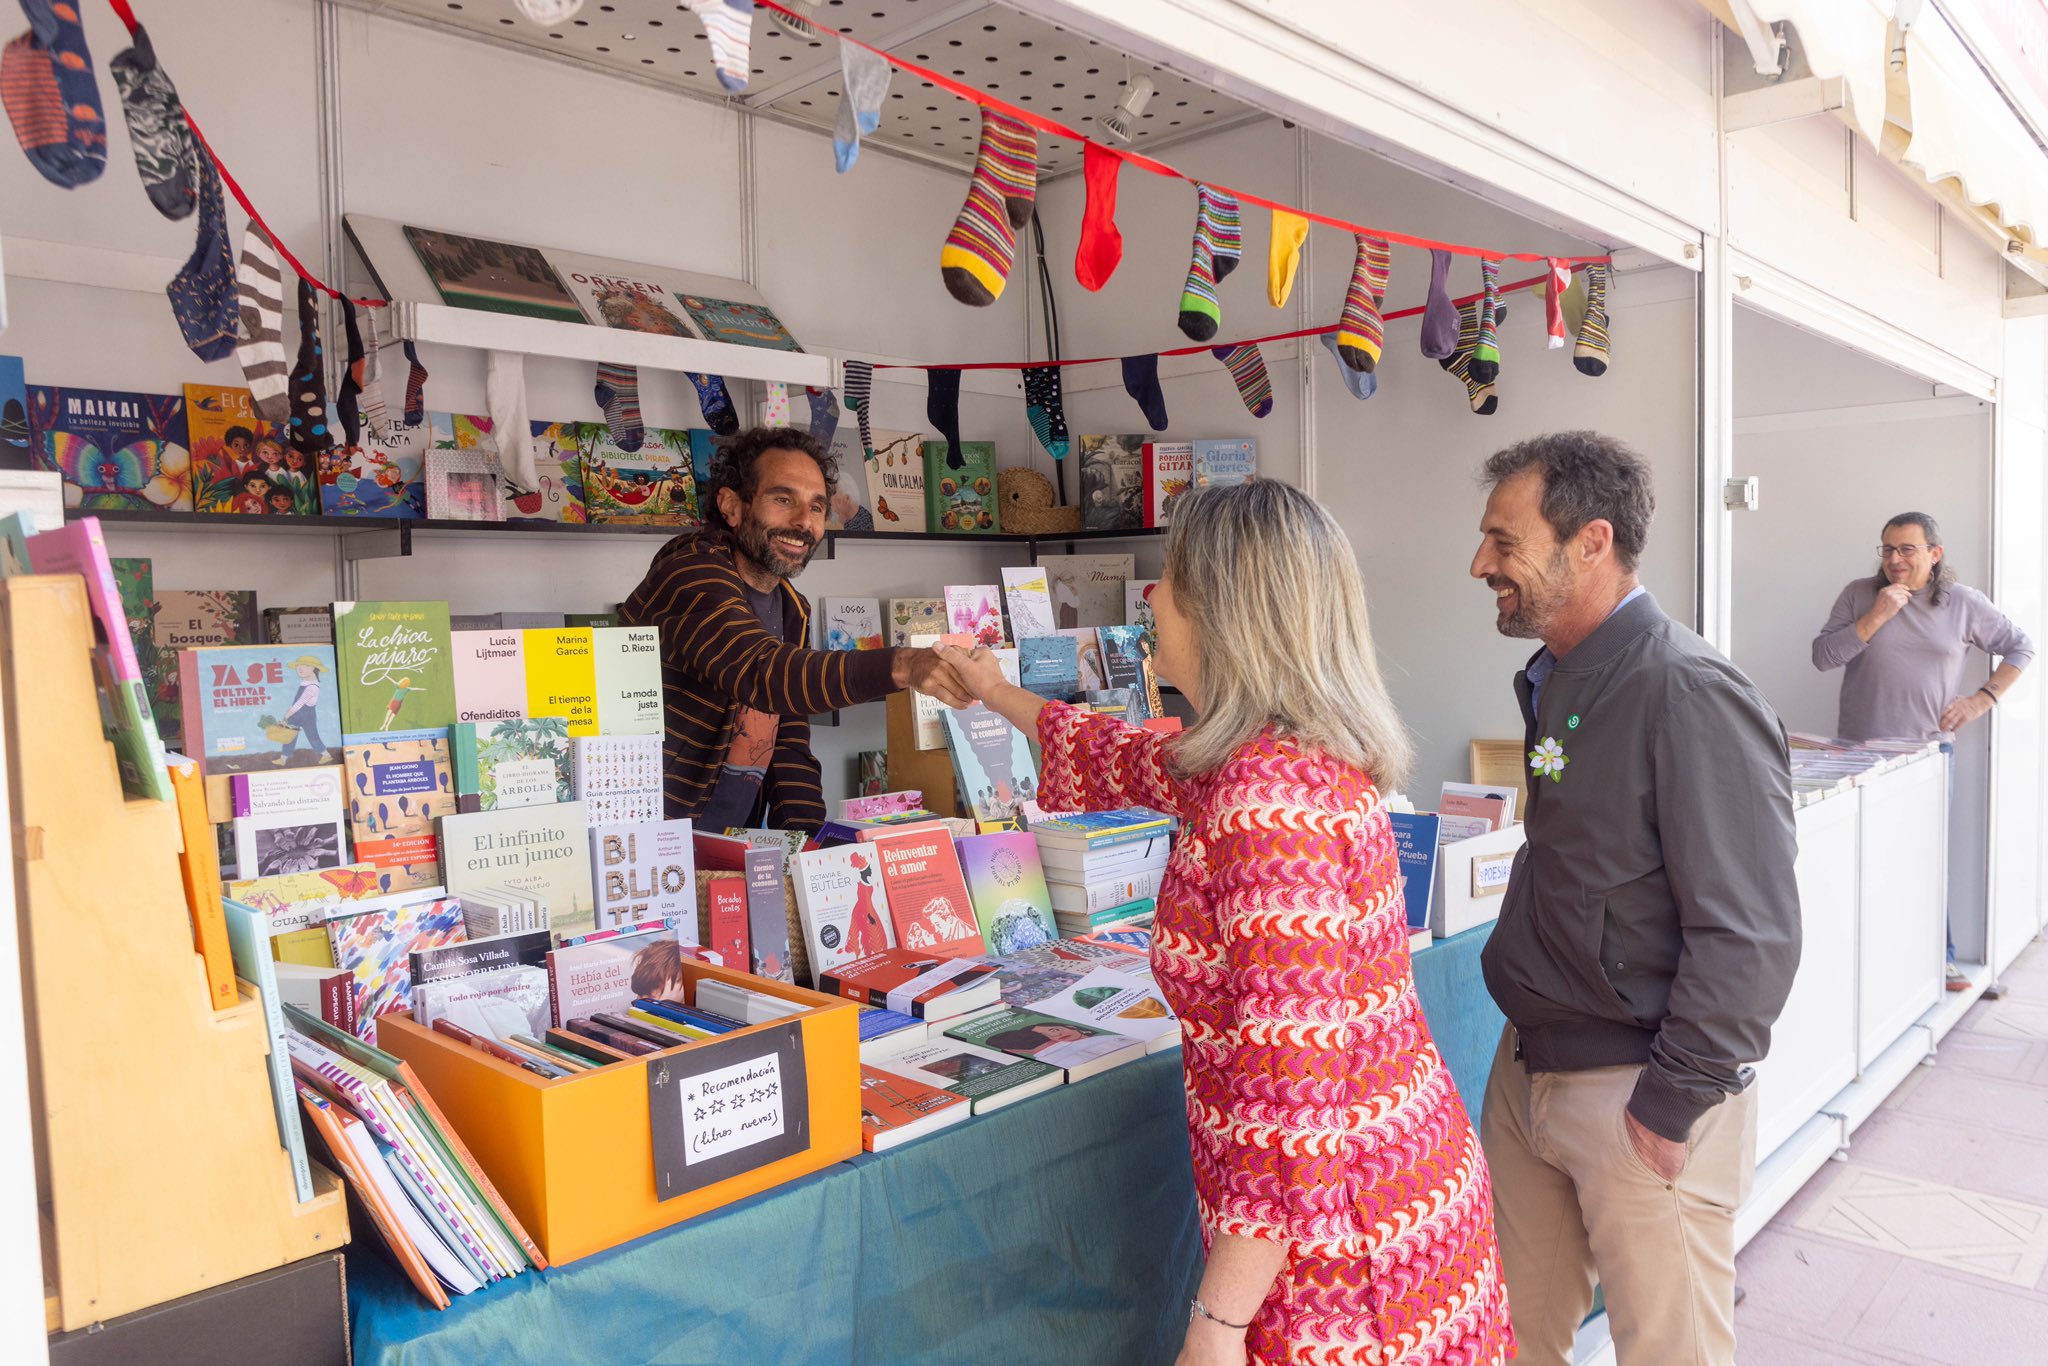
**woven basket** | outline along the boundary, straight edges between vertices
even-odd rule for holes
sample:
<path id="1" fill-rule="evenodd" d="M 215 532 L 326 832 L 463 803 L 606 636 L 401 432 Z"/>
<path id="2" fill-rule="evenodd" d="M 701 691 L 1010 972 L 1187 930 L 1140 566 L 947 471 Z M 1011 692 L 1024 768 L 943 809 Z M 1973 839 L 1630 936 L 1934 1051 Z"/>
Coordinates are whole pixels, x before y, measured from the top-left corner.
<path id="1" fill-rule="evenodd" d="M 1005 533 L 1023 535 L 1051 535 L 1073 533 L 1081 531 L 1081 508 L 1056 506 L 1052 482 L 1035 470 L 1023 466 L 1001 469 L 997 475 L 1000 503 L 1000 529 Z"/>

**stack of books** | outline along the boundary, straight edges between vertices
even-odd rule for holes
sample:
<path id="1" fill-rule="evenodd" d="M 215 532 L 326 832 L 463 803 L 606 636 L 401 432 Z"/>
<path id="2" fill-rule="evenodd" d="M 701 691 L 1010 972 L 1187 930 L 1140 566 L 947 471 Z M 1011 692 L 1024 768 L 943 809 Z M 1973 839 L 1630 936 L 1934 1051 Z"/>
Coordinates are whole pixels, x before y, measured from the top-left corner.
<path id="1" fill-rule="evenodd" d="M 1030 832 L 1037 840 L 1055 921 L 1062 936 L 1081 937 L 1148 918 L 1152 914 L 1170 850 L 1172 820 L 1165 815 L 1141 807 L 1113 811 L 1046 817 L 1033 821 Z"/>

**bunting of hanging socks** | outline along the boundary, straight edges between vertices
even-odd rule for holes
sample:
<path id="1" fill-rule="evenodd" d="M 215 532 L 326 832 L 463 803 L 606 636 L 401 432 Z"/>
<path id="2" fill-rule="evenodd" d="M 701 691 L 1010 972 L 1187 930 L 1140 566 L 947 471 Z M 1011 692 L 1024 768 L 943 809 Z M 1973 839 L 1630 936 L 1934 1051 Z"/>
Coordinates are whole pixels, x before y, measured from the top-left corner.
<path id="1" fill-rule="evenodd" d="M 686 7 L 699 16 L 710 44 L 718 82 L 727 92 L 736 93 L 746 90 L 749 71 L 751 31 L 755 8 L 753 0 L 685 0 Z"/>
<path id="2" fill-rule="evenodd" d="M 1241 230 L 1239 205 L 1233 196 L 1197 181 L 1198 211 L 1190 267 L 1180 305 L 1178 325 L 1183 333 L 1198 342 L 1212 339 L 1220 326 L 1220 304 L 1215 287 L 1235 269 L 1241 257 Z"/>
<path id="3" fill-rule="evenodd" d="M 1373 371 L 1383 350 L 1384 332 L 1380 309 L 1390 275 L 1391 251 L 1385 238 L 1355 234 L 1355 260 L 1340 323 L 1335 336 L 1336 356 L 1352 370 L 1367 373 Z"/>
<path id="4" fill-rule="evenodd" d="M 944 439 L 947 448 L 946 463 L 949 468 L 963 468 L 964 460 L 961 450 L 959 403 L 961 373 L 959 369 L 933 368 L 927 370 L 928 393 L 927 404 L 927 417 L 936 432 Z"/>
<path id="5" fill-rule="evenodd" d="M 1482 381 L 1473 374 L 1471 358 L 1481 332 L 1479 310 L 1485 306 L 1486 299 L 1474 299 L 1460 308 L 1459 345 L 1450 356 L 1439 362 L 1441 367 L 1464 383 L 1472 411 L 1478 415 L 1491 415 L 1497 411 L 1498 399 L 1496 388 L 1499 366 L 1495 365 L 1493 378 Z M 1506 315 L 1506 303 L 1499 303 L 1494 307 L 1491 321 L 1496 328 Z"/>
<path id="6" fill-rule="evenodd" d="M 1213 348 L 1212 354 L 1225 365 L 1248 412 L 1255 418 L 1265 418 L 1272 411 L 1274 399 L 1270 376 L 1257 343 L 1247 342 L 1228 347 Z"/>
<path id="7" fill-rule="evenodd" d="M 1116 153 L 1091 142 L 1084 145 L 1084 214 L 1076 257 L 1076 278 L 1085 288 L 1097 292 L 1106 285 L 1122 260 L 1123 242 L 1116 221 L 1118 179 L 1124 159 Z"/>
<path id="8" fill-rule="evenodd" d="M 1345 386 L 1354 398 L 1362 400 L 1371 398 L 1376 391 L 1378 381 L 1375 373 L 1354 369 L 1346 357 L 1336 332 L 1323 332 L 1317 339 L 1332 356 Z"/>
<path id="9" fill-rule="evenodd" d="M 1027 420 L 1041 446 L 1056 460 L 1064 459 L 1071 451 L 1071 440 L 1063 407 L 1063 383 L 1060 368 L 1056 366 L 1024 367 L 1022 374 L 1027 407 Z"/>
<path id="10" fill-rule="evenodd" d="M 1574 354 L 1574 366 L 1585 375 L 1596 377 L 1604 374 L 1607 368 L 1609 348 L 1608 316 L 1604 300 L 1610 267 L 1604 264 L 1592 264 L 1584 267 L 1586 286 L 1586 308 L 1584 318 L 1578 330 Z"/>
<path id="11" fill-rule="evenodd" d="M 346 351 L 342 382 L 335 401 L 335 413 L 340 422 L 345 446 L 353 447 L 361 442 L 361 416 L 359 404 L 365 381 L 366 352 L 362 338 L 357 307 L 351 299 L 342 301 L 344 313 Z"/>
<path id="12" fill-rule="evenodd" d="M 1448 358 L 1456 348 L 1459 319 L 1458 309 L 1450 294 L 1449 279 L 1452 256 L 1448 251 L 1432 248 L 1430 279 L 1420 332 L 1420 350 L 1426 358 L 1441 360 Z"/>
<path id="13" fill-rule="evenodd" d="M 1557 258 L 1548 258 L 1545 284 L 1543 288 L 1545 307 L 1546 349 L 1559 349 L 1565 345 L 1568 338 L 1563 306 L 1563 296 L 1569 286 L 1572 274 L 1571 267 Z"/>
<path id="14" fill-rule="evenodd" d="M 1165 431 L 1168 425 L 1168 415 L 1158 373 L 1159 356 L 1155 353 L 1122 357 L 1121 363 L 1124 386 L 1128 394 L 1138 403 L 1147 422 L 1153 431 Z"/>
<path id="15" fill-rule="evenodd" d="M 1481 260 L 1482 297 L 1478 311 L 1478 331 L 1467 363 L 1474 379 L 1483 386 L 1492 384 L 1498 377 L 1500 362 L 1497 328 L 1501 314 L 1499 310 L 1499 265 L 1495 261 Z"/>
<path id="16" fill-rule="evenodd" d="M 1037 173 L 1037 139 L 1030 126 L 983 106 L 979 147 L 966 201 L 942 249 L 941 266 L 944 283 L 956 299 L 971 306 L 991 305 L 1002 293 L 1014 262 L 1016 230 L 1029 221 L 1035 201 Z"/>
<path id="17" fill-rule="evenodd" d="M 846 405 L 855 412 L 864 456 L 873 454 L 872 426 L 870 410 L 874 368 L 872 363 L 864 361 L 845 361 L 842 366 L 843 384 Z"/>

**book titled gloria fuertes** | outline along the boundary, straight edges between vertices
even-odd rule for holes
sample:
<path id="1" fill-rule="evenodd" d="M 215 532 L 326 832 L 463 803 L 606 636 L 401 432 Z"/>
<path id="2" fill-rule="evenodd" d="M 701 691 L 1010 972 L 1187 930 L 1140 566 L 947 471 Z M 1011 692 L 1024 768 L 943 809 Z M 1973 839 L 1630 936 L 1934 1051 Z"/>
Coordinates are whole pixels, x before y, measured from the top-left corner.
<path id="1" fill-rule="evenodd" d="M 455 720 L 455 690 L 448 607 L 445 602 L 382 602 L 346 601 L 333 604 L 343 728 L 349 735 L 450 726 Z"/>

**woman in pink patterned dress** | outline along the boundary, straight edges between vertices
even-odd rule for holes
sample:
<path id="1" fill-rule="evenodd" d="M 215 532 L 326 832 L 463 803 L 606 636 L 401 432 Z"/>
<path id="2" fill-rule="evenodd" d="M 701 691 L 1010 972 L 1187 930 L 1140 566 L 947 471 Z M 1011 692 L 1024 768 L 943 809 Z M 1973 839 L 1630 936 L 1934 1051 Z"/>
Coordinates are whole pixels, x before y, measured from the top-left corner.
<path id="1" fill-rule="evenodd" d="M 1498 1366 L 1514 1350 L 1483 1156 L 1455 1086 L 1431 1039 L 1415 993 L 1393 839 L 1377 785 L 1403 779 L 1410 749 L 1375 665 L 1355 556 L 1341 530 L 1322 506 L 1285 484 L 1263 480 L 1190 492 L 1177 504 L 1154 603 L 1159 674 L 1182 690 L 1200 718 L 1183 736 L 1162 736 L 1010 687 L 986 650 L 942 651 L 970 691 L 1044 744 L 1043 804 L 1052 811 L 1146 806 L 1176 814 L 1184 824 L 1159 895 L 1152 960 L 1162 990 L 1183 1023 L 1185 1089 L 1196 1194 L 1208 1256 L 1179 1359 L 1181 1366 L 1246 1363 Z"/>

